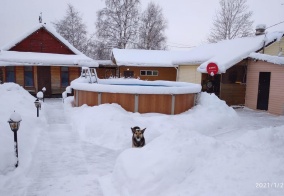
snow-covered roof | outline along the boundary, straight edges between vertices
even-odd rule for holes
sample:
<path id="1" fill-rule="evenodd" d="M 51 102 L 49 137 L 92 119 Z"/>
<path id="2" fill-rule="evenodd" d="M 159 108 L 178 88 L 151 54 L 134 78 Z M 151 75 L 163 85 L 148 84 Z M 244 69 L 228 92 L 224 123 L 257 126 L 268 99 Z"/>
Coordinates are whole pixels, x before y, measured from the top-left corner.
<path id="1" fill-rule="evenodd" d="M 50 33 L 54 36 L 66 46 L 73 52 L 78 55 L 83 55 L 83 53 L 78 50 L 72 45 L 64 38 L 58 33 L 56 31 L 53 27 L 48 25 L 44 23 L 39 23 L 39 24 L 35 26 L 28 31 L 26 32 L 16 39 L 2 47 L 1 49 L 4 50 L 9 50 L 16 45 L 22 41 L 30 35 L 36 31 L 42 28 L 44 28 Z"/>
<path id="2" fill-rule="evenodd" d="M 131 66 L 149 66 L 154 67 L 158 66 L 163 67 L 174 67 L 178 65 L 193 65 L 200 64 L 198 71 L 202 73 L 207 73 L 206 67 L 209 63 L 213 63 L 217 64 L 219 69 L 219 73 L 225 73 L 227 69 L 228 69 L 239 62 L 248 57 L 250 53 L 255 52 L 261 49 L 264 45 L 268 45 L 275 41 L 279 41 L 283 36 L 284 32 L 273 32 L 271 33 L 267 33 L 263 35 L 254 36 L 221 41 L 217 43 L 205 44 L 194 48 L 188 51 L 172 51 L 150 50 L 126 49 L 113 49 L 112 53 L 117 65 L 120 66 L 124 65 Z"/>
<path id="3" fill-rule="evenodd" d="M 255 53 L 251 53 L 249 56 L 249 57 L 254 59 L 263 61 L 279 65 L 284 65 L 284 57 L 274 56 L 269 55 L 265 54 Z"/>
<path id="4" fill-rule="evenodd" d="M 250 53 L 255 52 L 261 49 L 265 43 L 267 45 L 274 41 L 278 41 L 283 37 L 284 32 L 275 32 L 271 33 L 268 33 L 264 35 L 255 36 L 251 37 L 238 38 L 230 40 L 226 40 L 215 43 L 202 45 L 198 47 L 194 48 L 186 55 L 182 57 L 181 56 L 173 61 L 174 64 L 182 65 L 185 64 L 192 64 L 198 62 L 202 64 L 198 67 L 198 71 L 202 73 L 207 73 L 206 68 L 208 64 L 212 62 L 217 64 L 219 69 L 219 73 L 225 73 L 227 69 L 231 67 L 242 60 L 248 57 Z"/>
<path id="5" fill-rule="evenodd" d="M 188 51 L 174 51 L 156 50 L 152 50 L 130 49 L 113 49 L 112 52 L 113 56 L 115 59 L 117 65 L 120 66 L 139 66 L 160 67 L 172 67 L 176 66 L 173 63 L 173 59 L 178 58 L 178 56 L 188 54 Z"/>
<path id="6" fill-rule="evenodd" d="M 82 54 L 78 55 L 70 55 L 58 54 L 44 53 L 26 52 L 6 51 L 0 50 L 0 65 L 3 66 L 11 66 L 24 65 L 31 66 L 35 65 L 52 66 L 71 66 L 80 67 L 84 66 L 89 67 L 98 67 L 98 63 L 92 59 Z"/>

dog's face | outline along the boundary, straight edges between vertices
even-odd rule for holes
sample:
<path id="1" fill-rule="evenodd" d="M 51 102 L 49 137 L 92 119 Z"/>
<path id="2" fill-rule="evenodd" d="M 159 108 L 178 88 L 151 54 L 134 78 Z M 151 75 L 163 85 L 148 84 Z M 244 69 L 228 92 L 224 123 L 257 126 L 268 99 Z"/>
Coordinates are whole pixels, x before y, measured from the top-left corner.
<path id="1" fill-rule="evenodd" d="M 143 137 L 144 139 L 144 135 L 143 135 L 145 130 L 147 129 L 145 128 L 141 130 L 140 127 L 136 126 L 136 127 L 131 128 L 133 135 L 133 136 L 135 139 L 135 140 L 139 142 Z"/>

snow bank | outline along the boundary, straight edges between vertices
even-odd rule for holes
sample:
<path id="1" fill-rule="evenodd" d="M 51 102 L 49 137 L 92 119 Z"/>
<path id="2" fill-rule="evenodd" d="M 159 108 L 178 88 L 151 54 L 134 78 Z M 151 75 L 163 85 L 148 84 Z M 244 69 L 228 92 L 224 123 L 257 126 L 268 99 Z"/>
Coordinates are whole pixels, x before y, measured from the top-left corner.
<path id="1" fill-rule="evenodd" d="M 172 116 L 160 116 L 160 124 L 154 121 L 155 117 L 152 124 L 151 117 L 141 115 L 146 123 L 141 126 L 147 128 L 145 134 L 147 145 L 140 149 L 132 149 L 129 142 L 129 149 L 123 151 L 117 160 L 113 173 L 107 176 L 101 177 L 101 184 L 105 195 L 137 196 L 182 195 L 186 196 L 195 195 L 210 195 L 214 196 L 227 195 L 267 195 L 267 193 L 273 193 L 270 195 L 276 195 L 280 193 L 281 189 L 265 190 L 256 187 L 258 183 L 276 182 L 281 183 L 283 174 L 279 174 L 279 170 L 283 165 L 284 135 L 283 131 L 284 126 L 271 128 L 248 132 L 236 140 L 228 141 L 222 141 L 210 136 L 221 134 L 224 128 L 231 126 L 236 127 L 241 123 L 239 118 L 234 110 L 221 101 L 214 94 L 201 93 L 196 107 L 180 115 Z M 117 121 L 124 121 L 127 116 L 127 120 L 132 121 L 130 113 L 118 117 Z M 124 132 L 118 128 L 112 132 L 112 137 L 119 135 Z M 128 134 L 128 140 L 130 140 L 130 134 Z M 273 160 L 268 163 L 267 160 Z M 129 128 L 125 125 L 125 129 Z M 106 130 L 103 132 L 111 132 Z"/>
<path id="2" fill-rule="evenodd" d="M 199 104 L 192 109 L 179 115 L 166 115 L 153 113 L 143 114 L 128 112 L 123 109 L 120 105 L 114 104 L 103 104 L 98 106 L 90 107 L 84 105 L 81 107 L 69 108 L 72 121 L 73 121 L 74 125 L 80 132 L 82 139 L 102 146 L 108 148 L 119 150 L 131 147 L 131 127 L 138 126 L 142 128 L 147 127 L 145 134 L 147 138 L 146 142 L 149 142 L 162 134 L 176 130 L 183 131 L 187 131 L 194 130 L 204 134 L 216 134 L 217 132 L 211 132 L 212 129 L 227 126 L 238 122 L 238 117 L 235 111 L 226 105 L 224 101 L 219 100 L 214 94 L 201 93 L 198 102 Z M 64 102 L 69 107 L 72 105 L 73 97 L 67 97 Z M 225 130 L 220 129 L 220 133 Z"/>
<path id="3" fill-rule="evenodd" d="M 10 171 L 14 170 L 14 166 L 16 162 L 14 151 L 14 144 L 13 133 L 10 128 L 8 122 L 9 118 L 14 111 L 20 115 L 22 119 L 18 133 L 18 142 L 19 160 L 19 164 L 18 171 L 28 167 L 32 157 L 32 153 L 37 141 L 37 138 L 40 133 L 40 128 L 38 127 L 44 126 L 44 121 L 40 118 L 37 119 L 36 114 L 36 109 L 34 104 L 35 98 L 32 96 L 25 90 L 17 84 L 11 83 L 5 83 L 0 86 L 0 106 L 1 110 L 0 117 L 0 142 L 1 146 L 0 151 L 0 175 L 6 175 Z"/>
<path id="4" fill-rule="evenodd" d="M 140 196 L 149 195 L 153 196 L 166 195 L 209 195 L 213 196 L 228 195 L 253 195 L 257 196 L 278 195 L 284 190 L 280 188 L 257 188 L 259 183 L 283 183 L 282 175 L 279 171 L 283 164 L 284 134 L 283 130 L 284 126 L 250 132 L 244 135 L 236 141 L 228 142 L 223 142 L 192 132 L 180 131 L 167 133 L 163 135 L 142 149 L 130 149 L 123 152 L 119 157 L 116 163 L 115 168 L 110 180 L 119 195 Z M 106 195 L 111 195 L 105 190 Z"/>

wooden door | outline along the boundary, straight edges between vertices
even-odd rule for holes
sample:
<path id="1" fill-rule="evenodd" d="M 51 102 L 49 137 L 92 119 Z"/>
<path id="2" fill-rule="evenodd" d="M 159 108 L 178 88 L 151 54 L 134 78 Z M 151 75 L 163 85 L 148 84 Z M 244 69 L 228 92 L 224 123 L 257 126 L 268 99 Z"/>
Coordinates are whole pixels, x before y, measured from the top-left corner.
<path id="1" fill-rule="evenodd" d="M 268 110 L 269 97 L 270 85 L 271 72 L 260 72 L 259 75 L 258 96 L 257 103 L 257 109 L 262 110 Z"/>
<path id="2" fill-rule="evenodd" d="M 44 93 L 44 97 L 51 97 L 52 93 L 51 92 L 51 71 L 50 66 L 38 66 L 37 69 L 38 87 L 38 91 L 41 91 L 44 86 L 46 88 L 46 92 Z"/>

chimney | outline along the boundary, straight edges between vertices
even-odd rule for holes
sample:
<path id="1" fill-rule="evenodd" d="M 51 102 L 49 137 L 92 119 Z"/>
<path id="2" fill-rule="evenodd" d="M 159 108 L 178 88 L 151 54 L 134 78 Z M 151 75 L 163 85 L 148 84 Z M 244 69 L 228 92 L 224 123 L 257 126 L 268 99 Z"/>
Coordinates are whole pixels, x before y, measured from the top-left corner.
<path id="1" fill-rule="evenodd" d="M 265 24 L 260 24 L 256 26 L 256 30 L 255 34 L 256 36 L 265 34 L 266 26 Z"/>

